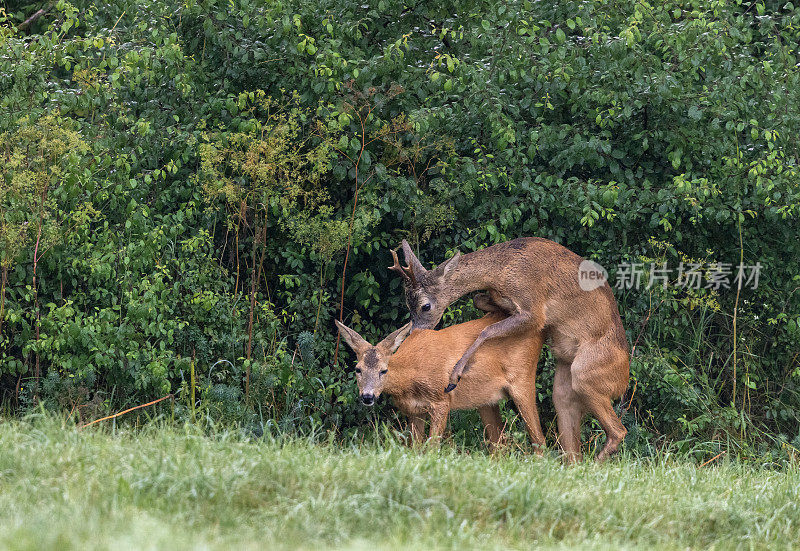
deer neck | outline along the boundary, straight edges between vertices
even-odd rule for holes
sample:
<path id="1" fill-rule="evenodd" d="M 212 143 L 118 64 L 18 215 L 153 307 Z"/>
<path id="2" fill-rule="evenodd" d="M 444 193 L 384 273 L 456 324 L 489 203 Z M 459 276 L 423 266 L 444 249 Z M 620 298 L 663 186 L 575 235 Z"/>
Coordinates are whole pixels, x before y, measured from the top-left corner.
<path id="1" fill-rule="evenodd" d="M 390 362 L 387 375 L 387 379 L 382 392 L 396 400 L 402 400 L 406 399 L 411 391 L 415 377 L 416 372 L 412 369 L 408 369 L 404 362 Z"/>
<path id="2" fill-rule="evenodd" d="M 458 265 L 451 275 L 447 282 L 446 297 L 448 303 L 451 303 L 469 293 L 480 290 L 484 290 L 495 287 L 497 279 L 497 267 L 493 270 L 480 254 L 482 250 L 475 253 L 470 253 L 462 257 Z"/>

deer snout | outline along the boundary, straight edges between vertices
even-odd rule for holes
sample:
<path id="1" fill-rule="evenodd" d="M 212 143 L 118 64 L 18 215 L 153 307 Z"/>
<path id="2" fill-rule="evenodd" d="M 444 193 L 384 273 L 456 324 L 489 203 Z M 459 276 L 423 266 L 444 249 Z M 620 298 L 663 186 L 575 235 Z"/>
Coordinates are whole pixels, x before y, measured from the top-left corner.
<path id="1" fill-rule="evenodd" d="M 365 394 L 361 394 L 361 400 L 364 405 L 368 406 L 372 406 L 375 402 L 375 398 L 374 394 L 370 393 L 363 393 Z"/>

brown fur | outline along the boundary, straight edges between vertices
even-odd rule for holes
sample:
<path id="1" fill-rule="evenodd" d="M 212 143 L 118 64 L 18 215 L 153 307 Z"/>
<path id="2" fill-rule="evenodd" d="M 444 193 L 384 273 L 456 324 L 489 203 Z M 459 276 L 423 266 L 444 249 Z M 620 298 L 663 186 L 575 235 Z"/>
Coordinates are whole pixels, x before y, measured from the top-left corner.
<path id="1" fill-rule="evenodd" d="M 629 361 L 628 346 L 615 299 L 607 283 L 589 292 L 579 287 L 578 268 L 583 259 L 559 244 L 542 238 L 528 237 L 502 243 L 462 256 L 458 254 L 433 270 L 425 270 L 405 240 L 402 245 L 409 266 L 401 268 L 397 262 L 392 268 L 404 274 L 406 298 L 415 330 L 435 327 L 449 304 L 468 293 L 483 290 L 475 299 L 476 306 L 489 312 L 503 312 L 508 315 L 483 329 L 454 365 L 449 378 L 449 388 L 455 387 L 474 354 L 494 340 L 542 334 L 549 339 L 557 364 L 553 394 L 562 446 L 571 461 L 580 458 L 580 426 L 583 416 L 590 412 L 596 416 L 607 435 L 606 445 L 596 458 L 601 461 L 616 451 L 627 431 L 611 407 L 611 401 L 624 393 L 629 381 Z"/>
<path id="2" fill-rule="evenodd" d="M 505 397 L 513 399 L 537 450 L 541 452 L 545 442 L 540 426 L 535 394 L 536 365 L 544 340 L 541 334 L 529 333 L 523 338 L 515 337 L 495 340 L 482 347 L 474 356 L 457 389 L 449 393 L 444 392 L 451 366 L 474 341 L 484 328 L 504 318 L 504 314 L 493 313 L 476 320 L 438 330 L 426 330 L 416 331 L 406 338 L 394 354 L 387 354 L 387 349 L 380 344 L 374 347 L 364 341 L 353 346 L 359 359 L 357 379 L 360 393 L 377 396 L 383 393 L 391 396 L 396 406 L 410 418 L 413 438 L 416 443 L 423 438 L 425 418 L 430 418 L 430 437 L 435 438 L 443 434 L 450 410 L 478 409 L 485 427 L 486 437 L 495 446 L 501 439 L 502 427 L 498 402 Z M 364 359 L 376 351 L 380 360 L 371 368 Z M 385 375 L 376 379 L 367 372 L 379 373 L 385 369 Z M 343 330 L 353 331 L 340 325 Z"/>

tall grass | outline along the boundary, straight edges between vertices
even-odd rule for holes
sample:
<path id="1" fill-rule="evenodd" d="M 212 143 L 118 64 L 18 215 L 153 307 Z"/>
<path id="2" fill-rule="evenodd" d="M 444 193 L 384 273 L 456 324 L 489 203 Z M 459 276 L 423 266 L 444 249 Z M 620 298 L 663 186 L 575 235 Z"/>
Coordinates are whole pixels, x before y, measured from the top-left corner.
<path id="1" fill-rule="evenodd" d="M 565 547 L 789 547 L 800 539 L 800 470 L 790 466 L 779 472 L 733 463 L 697 467 L 666 456 L 645 461 L 622 456 L 602 466 L 590 462 L 567 468 L 557 460 L 511 453 L 503 454 L 465 453 L 449 446 L 417 452 L 384 440 L 346 445 L 292 438 L 253 441 L 228 431 L 207 437 L 190 427 L 182 430 L 154 425 L 140 430 L 77 429 L 50 419 L 4 421 L 0 426 L 0 547 L 10 549 L 187 548 L 313 548 L 323 546 L 397 548 L 411 545 L 440 548 L 499 548 L 538 545 Z"/>

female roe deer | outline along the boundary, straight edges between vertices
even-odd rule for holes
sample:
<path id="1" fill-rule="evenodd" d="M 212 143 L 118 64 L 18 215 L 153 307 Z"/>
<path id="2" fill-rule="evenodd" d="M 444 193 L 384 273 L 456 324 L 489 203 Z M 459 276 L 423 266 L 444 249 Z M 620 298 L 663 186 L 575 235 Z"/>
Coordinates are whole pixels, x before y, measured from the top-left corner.
<path id="1" fill-rule="evenodd" d="M 596 458 L 600 462 L 615 452 L 627 432 L 611 405 L 611 400 L 622 396 L 629 382 L 629 357 L 627 340 L 615 299 L 607 282 L 603 281 L 585 290 L 580 284 L 582 258 L 559 244 L 546 239 L 529 237 L 498 244 L 464 255 L 457 254 L 434 269 L 426 270 L 404 239 L 401 244 L 409 266 L 401 266 L 393 250 L 394 265 L 389 268 L 403 275 L 406 300 L 415 330 L 435 328 L 449 304 L 468 293 L 480 290 L 489 291 L 475 296 L 475 306 L 487 312 L 500 311 L 509 315 L 485 327 L 454 365 L 446 391 L 453 391 L 474 353 L 495 339 L 531 334 L 548 338 L 557 363 L 553 393 L 561 444 L 570 461 L 580 459 L 580 426 L 584 414 L 592 413 L 599 421 L 607 436 L 606 444 Z"/>
<path id="2" fill-rule="evenodd" d="M 357 354 L 356 377 L 361 399 L 365 405 L 372 405 L 381 392 L 391 396 L 396 406 L 411 419 L 412 439 L 415 443 L 424 438 L 425 416 L 430 416 L 430 438 L 436 438 L 444 432 L 450 410 L 477 409 L 485 426 L 485 434 L 493 447 L 500 441 L 502 424 L 498 402 L 507 397 L 514 401 L 535 446 L 543 442 L 535 394 L 536 367 L 544 339 L 540 333 L 529 332 L 524 335 L 497 339 L 481 347 L 470 361 L 468 371 L 455 391 L 448 393 L 443 392 L 453 364 L 486 328 L 506 316 L 491 312 L 482 318 L 439 330 L 424 330 L 411 332 L 411 322 L 395 332 L 373 347 L 355 331 L 336 321 L 342 337 Z"/>

